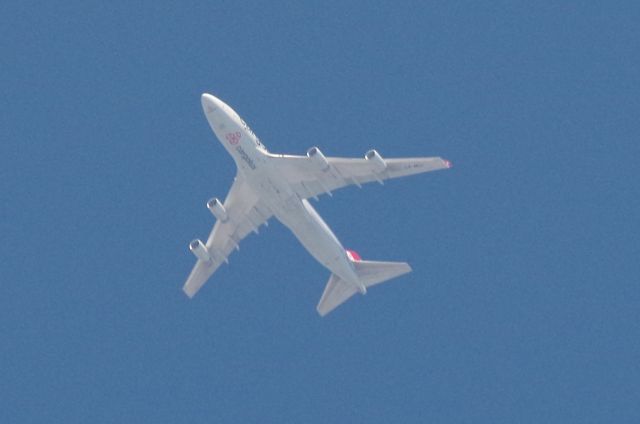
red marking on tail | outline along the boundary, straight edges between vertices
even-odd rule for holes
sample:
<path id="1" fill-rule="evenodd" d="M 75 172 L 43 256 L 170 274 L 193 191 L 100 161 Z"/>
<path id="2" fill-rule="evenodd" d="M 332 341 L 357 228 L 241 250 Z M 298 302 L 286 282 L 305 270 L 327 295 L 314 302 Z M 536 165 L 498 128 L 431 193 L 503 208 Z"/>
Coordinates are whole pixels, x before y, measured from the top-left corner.
<path id="1" fill-rule="evenodd" d="M 347 255 L 350 260 L 353 261 L 360 261 L 362 260 L 360 256 L 356 251 L 350 250 L 346 250 Z"/>

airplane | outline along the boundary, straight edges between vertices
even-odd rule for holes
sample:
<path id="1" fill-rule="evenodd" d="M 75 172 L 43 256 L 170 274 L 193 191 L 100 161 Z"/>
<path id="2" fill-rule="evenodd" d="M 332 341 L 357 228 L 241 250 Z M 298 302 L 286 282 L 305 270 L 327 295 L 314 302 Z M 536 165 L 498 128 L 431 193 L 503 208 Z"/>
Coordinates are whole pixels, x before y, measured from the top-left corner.
<path id="1" fill-rule="evenodd" d="M 213 95 L 205 93 L 201 96 L 202 106 L 210 127 L 237 165 L 237 173 L 226 199 L 222 202 L 217 198 L 211 199 L 205 204 L 217 220 L 206 243 L 198 239 L 192 241 L 188 246 L 198 260 L 182 289 L 191 299 L 223 263 L 228 263 L 228 258 L 234 249 L 239 251 L 239 244 L 251 231 L 257 234 L 261 225 L 268 225 L 268 220 L 274 217 L 292 231 L 298 240 L 317 261 L 332 272 L 316 309 L 323 317 L 357 293 L 365 294 L 369 287 L 410 272 L 411 268 L 406 262 L 383 262 L 362 260 L 358 253 L 346 249 L 308 201 L 324 194 L 332 196 L 332 191 L 346 186 L 377 182 L 383 184 L 383 180 L 452 167 L 451 162 L 438 157 L 383 159 L 376 150 L 369 150 L 363 158 L 325 157 L 318 147 L 311 147 L 304 156 L 300 156 L 270 153 L 242 118 L 228 105 Z"/>

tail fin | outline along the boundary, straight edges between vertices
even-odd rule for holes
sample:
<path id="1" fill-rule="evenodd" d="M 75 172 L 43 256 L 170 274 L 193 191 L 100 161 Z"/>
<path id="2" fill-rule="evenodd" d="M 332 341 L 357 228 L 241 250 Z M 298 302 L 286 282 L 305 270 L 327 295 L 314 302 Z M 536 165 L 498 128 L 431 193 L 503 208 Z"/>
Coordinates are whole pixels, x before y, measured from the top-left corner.
<path id="1" fill-rule="evenodd" d="M 357 274 L 361 283 L 368 287 L 387 281 L 411 271 L 411 267 L 407 263 L 401 262 L 391 262 L 361 261 L 355 252 L 346 251 L 355 268 Z M 353 295 L 358 292 L 358 288 L 354 285 L 341 279 L 338 275 L 332 274 L 326 286 L 322 296 L 317 306 L 317 310 L 320 315 L 324 316 L 343 303 Z"/>

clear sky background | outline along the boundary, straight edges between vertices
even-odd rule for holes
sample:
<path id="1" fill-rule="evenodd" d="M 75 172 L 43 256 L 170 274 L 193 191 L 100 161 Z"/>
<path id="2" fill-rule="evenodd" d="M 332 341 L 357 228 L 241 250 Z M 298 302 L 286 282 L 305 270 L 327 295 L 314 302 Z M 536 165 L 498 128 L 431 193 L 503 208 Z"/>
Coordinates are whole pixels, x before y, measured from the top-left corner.
<path id="1" fill-rule="evenodd" d="M 346 422 L 527 423 L 640 422 L 640 271 L 639 267 L 640 7 L 636 1 L 328 2 L 4 2 L 0 6 L 0 278 L 0 423 Z M 372 260 L 408 260 L 415 272 L 356 297 L 322 320 L 314 310 L 329 275 L 279 222 L 250 237 L 192 301 L 180 290 L 195 261 L 187 246 L 194 237 L 205 239 L 215 221 L 204 205 L 211 196 L 225 197 L 236 168 L 211 131 L 199 105 L 202 91 L 218 96 L 238 111 L 272 152 L 301 154 L 316 144 L 327 155 L 360 157 L 371 147 L 385 156 L 442 156 L 454 162 L 451 170 L 340 191 L 314 204 L 345 246 Z"/>

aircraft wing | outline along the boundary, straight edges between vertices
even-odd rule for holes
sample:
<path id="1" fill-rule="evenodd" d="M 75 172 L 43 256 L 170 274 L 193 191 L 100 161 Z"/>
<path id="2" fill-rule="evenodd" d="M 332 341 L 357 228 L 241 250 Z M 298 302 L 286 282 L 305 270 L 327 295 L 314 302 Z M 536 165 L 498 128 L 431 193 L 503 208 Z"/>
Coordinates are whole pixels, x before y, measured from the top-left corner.
<path id="1" fill-rule="evenodd" d="M 257 233 L 260 225 L 267 222 L 272 215 L 271 211 L 261 203 L 259 199 L 243 178 L 242 174 L 238 174 L 224 202 L 224 207 L 227 213 L 228 217 L 225 221 L 217 220 L 205 245 L 211 257 L 211 261 L 198 260 L 182 289 L 189 297 L 193 297 L 223 262 L 228 262 L 228 258 L 234 249 L 239 250 L 239 243 L 252 231 Z"/>
<path id="2" fill-rule="evenodd" d="M 376 153 L 371 155 L 372 159 L 326 157 L 326 165 L 308 156 L 277 155 L 278 166 L 284 173 L 297 194 L 303 198 L 317 198 L 317 196 L 325 193 L 331 195 L 331 191 L 350 185 L 355 185 L 359 186 L 366 183 L 377 181 L 381 183 L 385 180 L 442 169 L 451 168 L 450 162 L 439 157 L 397 158 L 382 160 L 376 151 L 370 151 Z"/>

